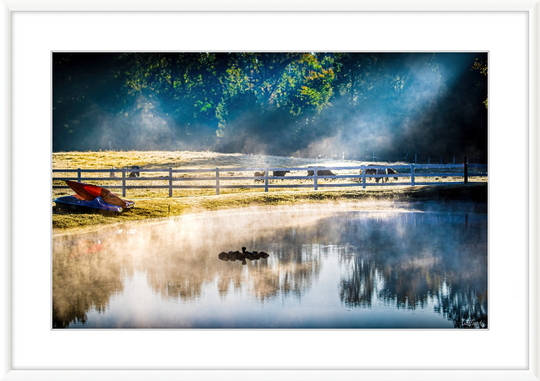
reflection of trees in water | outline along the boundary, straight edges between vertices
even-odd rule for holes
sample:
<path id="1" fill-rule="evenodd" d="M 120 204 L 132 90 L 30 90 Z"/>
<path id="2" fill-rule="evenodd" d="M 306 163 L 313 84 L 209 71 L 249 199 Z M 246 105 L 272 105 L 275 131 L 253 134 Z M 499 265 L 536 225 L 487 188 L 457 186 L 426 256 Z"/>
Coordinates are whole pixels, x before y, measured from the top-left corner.
<path id="1" fill-rule="evenodd" d="M 321 265 L 318 253 L 305 245 L 306 236 L 297 234 L 298 226 L 275 229 L 272 224 L 266 232 L 248 228 L 252 221 L 246 219 L 244 224 L 216 223 L 202 226 L 204 220 L 171 227 L 161 225 L 139 229 L 136 234 L 113 234 L 106 238 L 92 237 L 73 242 L 66 239 L 55 240 L 53 259 L 53 319 L 55 328 L 67 327 L 71 322 L 85 322 L 87 312 L 92 308 L 100 312 L 107 308 L 111 296 L 122 291 L 124 275 L 132 276 L 135 271 L 143 271 L 151 289 L 165 299 L 195 300 L 202 295 L 204 287 L 215 283 L 220 295 L 224 298 L 230 293 L 245 292 L 262 301 L 282 295 L 293 294 L 299 296 L 311 286 L 313 276 L 317 275 Z M 219 251 L 240 249 L 243 244 L 252 250 L 266 250 L 271 258 L 248 262 L 246 267 L 237 262 L 224 262 L 218 259 Z M 82 243 L 95 249 L 77 249 Z M 292 244 L 282 245 L 283 240 L 290 240 Z M 201 239 L 201 234 L 212 239 Z"/>
<path id="2" fill-rule="evenodd" d="M 468 216 L 465 226 L 465 216 L 444 215 L 414 214 L 392 219 L 377 218 L 376 214 L 362 220 L 349 220 L 350 228 L 346 229 L 348 236 L 341 239 L 354 246 L 355 254 L 340 257 L 341 262 L 346 270 L 340 286 L 340 294 L 343 304 L 352 307 L 371 307 L 375 301 L 408 309 L 424 308 L 432 303 L 435 310 L 454 322 L 455 327 L 487 327 L 487 232 L 485 218 L 479 217 L 475 219 Z M 436 231 L 440 226 L 444 226 L 444 230 Z"/>
<path id="3" fill-rule="evenodd" d="M 68 238 L 55 240 L 53 259 L 53 319 L 55 328 L 66 327 L 73 322 L 84 322 L 89 310 L 105 311 L 112 295 L 123 292 L 124 280 L 142 271 L 151 289 L 163 299 L 196 300 L 203 296 L 204 289 L 216 287 L 222 299 L 240 292 L 261 302 L 290 294 L 300 299 L 318 277 L 325 259 L 338 257 L 342 275 L 339 292 L 343 304 L 349 307 L 370 308 L 377 302 L 398 308 L 414 309 L 429 306 L 453 321 L 456 327 L 483 326 L 487 320 L 487 234 L 485 215 L 477 218 L 470 214 L 466 225 L 463 214 L 450 215 L 423 213 L 398 214 L 368 213 L 352 214 L 323 218 L 315 213 L 307 218 L 302 215 L 280 220 L 257 221 L 257 217 L 205 219 L 140 228 L 136 234 L 112 234 L 104 238 L 90 237 L 72 241 Z M 271 254 L 268 259 L 249 261 L 243 267 L 240 262 L 225 262 L 218 259 L 220 251 L 240 250 L 241 246 Z M 444 225 L 445 231 L 435 231 Z"/>
<path id="4" fill-rule="evenodd" d="M 321 257 L 322 253 L 311 245 L 305 245 L 302 235 L 298 235 L 295 228 L 278 230 L 287 244 L 279 243 L 275 243 L 269 246 L 270 262 L 262 263 L 266 268 L 266 270 L 252 275 L 249 280 L 251 293 L 255 295 L 262 300 L 278 296 L 279 294 L 286 295 L 292 294 L 299 298 L 307 290 L 311 287 L 314 278 L 319 272 L 321 268 Z"/>
<path id="5" fill-rule="evenodd" d="M 154 255 L 157 259 L 145 260 L 145 268 L 149 285 L 164 298 L 179 298 L 185 300 L 195 299 L 201 295 L 204 286 L 215 282 L 221 296 L 225 297 L 230 293 L 245 291 L 260 300 L 265 300 L 281 294 L 299 294 L 310 286 L 313 274 L 319 270 L 318 260 L 309 252 L 299 250 L 301 245 L 284 246 L 277 244 L 266 248 L 268 237 L 250 237 L 246 228 L 245 233 L 241 231 L 223 235 L 214 234 L 215 240 L 210 242 L 187 236 L 181 231 L 177 231 L 173 237 L 157 234 L 147 241 L 152 247 L 157 246 L 161 249 Z M 247 260 L 247 266 L 242 266 L 240 262 L 225 262 L 218 259 L 218 255 L 221 250 L 240 249 L 239 243 L 252 241 L 247 249 L 265 250 L 270 254 L 270 258 L 253 261 Z M 143 251 L 148 254 L 152 249 L 148 247 Z M 285 235 L 292 229 L 282 229 Z"/>
<path id="6" fill-rule="evenodd" d="M 371 307 L 372 301 L 372 297 L 375 292 L 375 288 L 383 282 L 383 279 L 376 265 L 372 262 L 364 263 L 364 260 L 353 260 L 355 259 L 347 261 L 346 268 L 349 270 L 347 279 L 342 279 L 340 289 L 340 298 L 347 306 L 354 307 Z"/>
<path id="7" fill-rule="evenodd" d="M 110 250 L 115 241 L 110 237 L 102 240 L 86 239 L 81 239 L 74 242 L 64 242 L 55 246 L 53 258 L 53 328 L 64 328 L 75 322 L 85 323 L 87 319 L 87 312 L 92 309 L 102 312 L 108 307 L 110 296 L 123 291 L 123 279 L 126 275 L 124 263 L 125 259 L 121 252 Z"/>
<path id="8" fill-rule="evenodd" d="M 487 328 L 487 292 L 478 293 L 473 289 L 467 289 L 447 293 L 443 295 L 439 295 L 438 301 L 439 305 L 435 307 L 435 310 L 454 322 L 454 327 L 459 328 Z"/>

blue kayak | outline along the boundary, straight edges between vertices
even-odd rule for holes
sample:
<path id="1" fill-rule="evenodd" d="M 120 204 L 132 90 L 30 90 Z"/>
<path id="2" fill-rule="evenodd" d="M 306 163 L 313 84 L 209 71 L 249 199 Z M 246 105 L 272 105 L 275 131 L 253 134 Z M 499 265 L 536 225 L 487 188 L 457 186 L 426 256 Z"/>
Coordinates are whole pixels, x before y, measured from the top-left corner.
<path id="1" fill-rule="evenodd" d="M 134 201 L 125 201 L 127 206 L 123 207 L 109 204 L 104 202 L 101 197 L 97 197 L 91 201 L 84 200 L 74 195 L 72 196 L 65 196 L 54 199 L 54 202 L 60 207 L 67 209 L 77 210 L 91 212 L 99 212 L 103 211 L 120 213 L 125 210 L 132 208 L 134 205 Z"/>

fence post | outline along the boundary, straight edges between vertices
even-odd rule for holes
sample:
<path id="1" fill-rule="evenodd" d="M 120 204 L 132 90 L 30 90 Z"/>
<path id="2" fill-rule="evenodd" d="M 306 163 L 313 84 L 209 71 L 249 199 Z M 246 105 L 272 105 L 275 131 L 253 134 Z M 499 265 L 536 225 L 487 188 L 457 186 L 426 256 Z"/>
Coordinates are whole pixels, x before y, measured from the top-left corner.
<path id="1" fill-rule="evenodd" d="M 78 182 L 81 182 L 81 169 L 79 168 L 77 169 L 78 173 L 77 171 L 78 175 L 77 175 L 78 177 Z"/>
<path id="2" fill-rule="evenodd" d="M 219 192 L 219 167 L 216 167 L 216 193 L 217 195 L 221 194 Z"/>
<path id="3" fill-rule="evenodd" d="M 362 174 L 363 178 L 362 176 L 363 187 L 365 190 L 366 186 L 366 166 L 364 165 L 362 165 Z"/>
<path id="4" fill-rule="evenodd" d="M 415 186 L 415 165 L 413 164 L 411 164 L 411 186 Z"/>
<path id="5" fill-rule="evenodd" d="M 126 169 L 124 168 L 122 168 L 122 196 L 125 197 L 126 195 Z"/>
<path id="6" fill-rule="evenodd" d="M 464 158 L 464 183 L 467 184 L 468 182 L 468 158 L 466 155 Z"/>
<path id="7" fill-rule="evenodd" d="M 265 192 L 268 192 L 268 167 L 266 167 L 265 170 Z"/>
<path id="8" fill-rule="evenodd" d="M 318 190 L 317 177 L 317 166 L 315 166 L 314 169 L 314 190 Z"/>
<path id="9" fill-rule="evenodd" d="M 173 180 L 172 168 L 169 168 L 169 197 L 172 197 L 173 193 L 173 187 L 172 189 L 173 184 Z"/>

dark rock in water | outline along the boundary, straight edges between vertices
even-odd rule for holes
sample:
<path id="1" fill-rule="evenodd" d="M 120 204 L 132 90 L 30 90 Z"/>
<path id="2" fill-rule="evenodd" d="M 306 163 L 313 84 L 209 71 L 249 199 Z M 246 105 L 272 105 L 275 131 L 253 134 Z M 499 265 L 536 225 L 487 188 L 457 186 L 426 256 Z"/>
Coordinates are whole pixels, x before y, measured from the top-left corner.
<path id="1" fill-rule="evenodd" d="M 268 258 L 269 256 L 270 255 L 264 252 L 260 252 L 259 254 L 261 258 Z"/>
<path id="2" fill-rule="evenodd" d="M 243 259 L 242 264 L 242 265 L 246 265 L 247 263 L 245 259 Z"/>
<path id="3" fill-rule="evenodd" d="M 224 261 L 229 261 L 230 257 L 229 259 L 229 254 L 225 252 L 222 252 L 218 255 L 219 259 L 220 259 Z"/>
<path id="4" fill-rule="evenodd" d="M 260 254 L 259 254 L 255 252 L 253 254 L 254 259 L 258 260 L 259 259 L 261 258 Z"/>
<path id="5" fill-rule="evenodd" d="M 256 251 L 251 252 L 254 254 L 258 254 L 258 252 Z"/>

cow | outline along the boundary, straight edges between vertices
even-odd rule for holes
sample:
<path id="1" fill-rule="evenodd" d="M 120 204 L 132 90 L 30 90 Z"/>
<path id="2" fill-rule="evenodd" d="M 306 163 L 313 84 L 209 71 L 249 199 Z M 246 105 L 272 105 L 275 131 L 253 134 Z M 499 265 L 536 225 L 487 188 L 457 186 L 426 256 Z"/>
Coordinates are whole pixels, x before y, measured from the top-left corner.
<path id="1" fill-rule="evenodd" d="M 254 177 L 261 177 L 265 176 L 265 171 L 261 171 L 263 172 L 256 172 L 254 173 Z M 265 179 L 256 179 L 253 181 L 258 182 L 262 181 Z"/>
<path id="2" fill-rule="evenodd" d="M 286 173 L 290 173 L 291 172 L 287 170 L 285 171 L 273 171 L 273 172 L 272 176 L 277 177 L 282 177 L 286 175 Z"/>
<path id="3" fill-rule="evenodd" d="M 367 175 L 386 174 L 386 170 L 383 168 L 369 168 L 371 166 L 375 166 L 373 165 L 368 165 L 368 169 L 367 167 L 366 170 L 366 175 Z M 382 177 L 375 177 L 375 181 L 378 183 L 381 178 Z M 362 170 L 360 170 L 360 175 L 362 175 Z"/>
<path id="4" fill-rule="evenodd" d="M 390 168 L 366 168 L 366 175 L 392 175 L 392 174 L 397 175 L 397 173 L 394 169 Z M 377 183 L 383 178 L 375 176 L 375 180 Z M 384 177 L 384 182 L 388 182 L 389 178 L 390 177 Z M 395 177 L 394 178 L 397 182 L 398 178 L 399 177 Z M 362 170 L 360 170 L 360 175 L 362 175 Z"/>
<path id="5" fill-rule="evenodd" d="M 323 169 L 319 169 L 318 167 L 317 172 L 317 176 L 335 176 L 335 175 L 331 170 Z M 308 176 L 314 176 L 314 170 L 308 170 Z M 320 167 L 323 168 L 325 167 Z"/>
<path id="6" fill-rule="evenodd" d="M 392 174 L 398 175 L 397 174 L 397 172 L 393 169 L 391 168 L 387 168 L 387 174 L 391 175 Z M 396 177 L 398 176 L 394 177 L 395 180 L 398 181 L 398 177 Z M 390 178 L 386 178 L 387 180 Z"/>
<path id="7" fill-rule="evenodd" d="M 366 175 L 374 175 L 378 173 L 378 169 L 376 168 L 366 168 Z M 375 180 L 378 182 L 380 178 L 379 177 L 375 177 Z M 359 174 L 362 175 L 362 170 L 360 170 Z"/>
<path id="8" fill-rule="evenodd" d="M 386 168 L 378 168 L 376 174 L 381 175 L 386 175 Z M 376 182 L 378 183 L 382 178 L 385 183 L 387 180 L 387 178 L 379 177 L 375 177 Z"/>
<path id="9" fill-rule="evenodd" d="M 138 171 L 134 172 L 130 172 L 129 176 L 127 177 L 140 177 L 140 172 Z M 140 168 L 140 166 L 131 166 L 131 169 L 139 170 Z"/>

